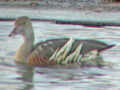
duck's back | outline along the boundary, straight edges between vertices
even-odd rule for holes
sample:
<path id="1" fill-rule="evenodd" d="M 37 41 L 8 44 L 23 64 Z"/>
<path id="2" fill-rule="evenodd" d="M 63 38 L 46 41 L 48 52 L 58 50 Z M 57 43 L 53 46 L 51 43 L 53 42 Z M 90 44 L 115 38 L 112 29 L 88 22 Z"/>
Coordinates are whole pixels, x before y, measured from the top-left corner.
<path id="1" fill-rule="evenodd" d="M 53 54 L 56 50 L 56 49 L 60 49 L 67 43 L 69 39 L 55 39 L 53 40 L 48 40 L 44 42 L 39 43 L 36 45 L 35 46 L 30 56 L 31 59 L 32 57 L 32 60 L 37 60 L 36 59 L 42 60 L 41 63 L 48 63 L 49 65 L 48 59 L 49 61 L 49 59 Z M 68 55 L 71 53 L 82 43 L 82 49 L 80 55 L 81 53 L 83 57 L 84 55 L 85 54 L 91 51 L 92 50 L 98 50 L 98 52 L 99 52 L 106 49 L 113 47 L 115 45 L 108 45 L 102 42 L 94 40 L 77 40 L 77 39 L 73 42 L 70 52 L 69 51 Z M 55 63 L 54 60 L 53 63 Z M 33 62 L 35 61 L 31 61 Z M 37 61 L 36 63 L 38 63 Z"/>

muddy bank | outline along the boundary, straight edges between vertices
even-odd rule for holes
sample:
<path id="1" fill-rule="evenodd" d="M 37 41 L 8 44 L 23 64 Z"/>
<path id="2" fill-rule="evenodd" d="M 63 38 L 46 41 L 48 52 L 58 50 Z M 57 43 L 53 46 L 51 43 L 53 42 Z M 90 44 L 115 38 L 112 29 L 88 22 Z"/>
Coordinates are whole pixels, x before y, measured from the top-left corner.
<path id="1" fill-rule="evenodd" d="M 60 2 L 55 2 L 49 1 L 49 4 L 45 2 L 47 1 L 36 2 L 38 3 L 31 2 L 25 1 L 27 2 L 1 2 L 0 5 L 0 20 L 13 20 L 17 18 L 17 17 L 24 16 L 28 16 L 30 19 L 35 20 L 51 21 L 62 24 L 79 24 L 91 26 L 107 26 L 105 25 L 112 26 L 110 25 L 120 26 L 120 4 L 118 3 L 107 3 L 109 4 L 102 3 L 97 5 L 87 4 L 83 3 L 85 2 L 72 3 L 66 2 L 58 3 Z"/>

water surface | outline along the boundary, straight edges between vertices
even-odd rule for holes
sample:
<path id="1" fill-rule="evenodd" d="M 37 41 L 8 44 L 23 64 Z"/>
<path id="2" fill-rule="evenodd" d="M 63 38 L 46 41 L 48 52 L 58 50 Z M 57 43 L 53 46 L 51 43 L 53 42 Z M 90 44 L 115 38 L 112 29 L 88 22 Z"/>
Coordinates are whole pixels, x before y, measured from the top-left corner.
<path id="1" fill-rule="evenodd" d="M 8 34 L 12 31 L 14 22 L 12 21 L 3 21 L 5 22 L 0 22 L 0 90 L 89 90 L 116 90 L 120 89 L 120 84 L 119 86 L 120 80 L 120 31 L 120 27 L 109 26 L 103 27 L 86 27 L 78 25 L 69 25 L 55 24 L 51 22 L 41 22 L 35 21 L 34 20 L 33 25 L 35 32 L 35 43 L 49 39 L 70 37 L 74 37 L 80 39 L 93 39 L 97 40 L 102 41 L 108 44 L 116 44 L 116 47 L 113 48 L 105 51 L 102 54 L 103 60 L 106 62 L 110 62 L 115 64 L 110 67 L 105 67 L 101 68 L 95 67 L 86 67 L 78 69 L 62 69 L 48 68 L 36 67 L 36 68 L 24 66 L 19 66 L 15 64 L 13 58 L 15 53 L 22 43 L 22 37 L 18 35 L 18 36 L 13 37 L 9 38 Z"/>

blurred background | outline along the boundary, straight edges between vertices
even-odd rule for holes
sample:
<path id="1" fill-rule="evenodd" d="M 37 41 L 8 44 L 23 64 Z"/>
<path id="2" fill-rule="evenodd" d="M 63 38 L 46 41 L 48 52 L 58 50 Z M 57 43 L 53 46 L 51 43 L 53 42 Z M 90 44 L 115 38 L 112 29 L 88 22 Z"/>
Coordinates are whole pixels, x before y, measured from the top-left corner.
<path id="1" fill-rule="evenodd" d="M 120 0 L 0 0 L 0 90 L 120 90 L 120 4 Z M 37 67 L 32 67 L 21 65 L 15 63 L 13 58 L 16 51 L 21 45 L 23 41 L 22 37 L 20 35 L 11 38 L 7 37 L 12 30 L 14 26 L 14 20 L 21 16 L 27 16 L 31 19 L 35 34 L 35 44 L 39 42 L 45 41 L 49 39 L 62 38 L 67 38 L 74 37 L 78 39 L 87 39 L 98 40 L 108 44 L 115 44 L 115 47 L 105 51 L 101 55 L 101 61 L 108 63 L 108 66 L 104 66 L 100 68 L 96 66 L 97 67 L 93 67 L 73 68 L 75 69 L 67 68 L 63 68 L 61 65 L 61 68 Z"/>

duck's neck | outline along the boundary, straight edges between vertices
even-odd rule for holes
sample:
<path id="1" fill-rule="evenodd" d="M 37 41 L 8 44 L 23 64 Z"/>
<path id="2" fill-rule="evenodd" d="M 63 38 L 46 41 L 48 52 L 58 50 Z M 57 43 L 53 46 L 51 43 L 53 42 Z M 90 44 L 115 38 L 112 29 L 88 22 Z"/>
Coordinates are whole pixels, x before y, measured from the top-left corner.
<path id="1" fill-rule="evenodd" d="M 32 32 L 32 33 L 28 35 L 27 33 L 27 36 L 24 36 L 23 34 L 24 40 L 24 42 L 23 43 L 16 53 L 14 59 L 19 62 L 21 62 L 25 63 L 23 62 L 27 63 L 28 61 L 29 56 L 33 48 L 34 40 L 34 32 Z"/>

